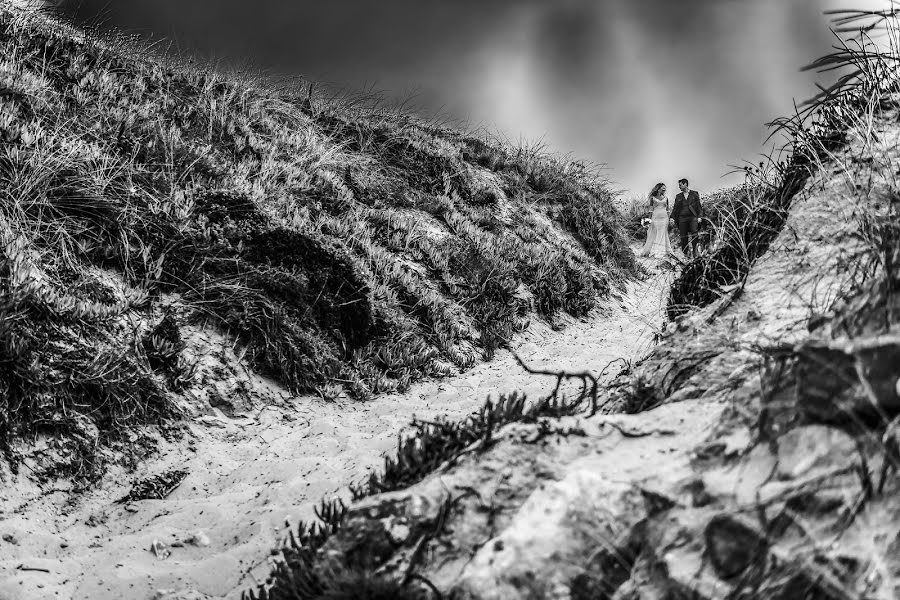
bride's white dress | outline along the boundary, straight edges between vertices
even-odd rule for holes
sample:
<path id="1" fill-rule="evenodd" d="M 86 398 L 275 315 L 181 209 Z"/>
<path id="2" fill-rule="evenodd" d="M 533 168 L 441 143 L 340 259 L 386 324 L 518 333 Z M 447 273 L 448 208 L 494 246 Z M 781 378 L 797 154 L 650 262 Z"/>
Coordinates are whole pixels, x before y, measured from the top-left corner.
<path id="1" fill-rule="evenodd" d="M 674 253 L 669 238 L 668 229 L 669 219 L 667 198 L 651 198 L 652 213 L 651 220 L 648 230 L 646 242 L 638 254 L 640 256 L 648 256 L 662 258 Z"/>

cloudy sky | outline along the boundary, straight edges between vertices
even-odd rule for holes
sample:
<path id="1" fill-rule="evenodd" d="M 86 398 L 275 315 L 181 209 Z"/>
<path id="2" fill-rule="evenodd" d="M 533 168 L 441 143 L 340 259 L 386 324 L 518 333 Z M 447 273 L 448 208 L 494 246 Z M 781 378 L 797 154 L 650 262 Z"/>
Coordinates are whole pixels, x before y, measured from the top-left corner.
<path id="1" fill-rule="evenodd" d="M 330 0 L 63 0 L 62 7 L 83 20 L 172 40 L 176 47 L 238 65 L 251 65 L 274 73 L 295 74 L 350 90 L 374 89 L 394 100 L 412 99 L 411 105 L 426 115 L 443 114 L 474 127 L 483 127 L 510 140 L 540 141 L 556 151 L 609 166 L 608 176 L 624 190 L 642 193 L 658 180 L 671 183 L 687 175 L 696 189 L 710 191 L 734 181 L 721 179 L 731 165 L 758 160 L 767 132 L 763 123 L 791 111 L 793 99 L 802 100 L 814 93 L 813 77 L 797 73 L 800 67 L 827 51 L 834 40 L 822 11 L 828 8 L 882 5 L 883 0 Z"/>

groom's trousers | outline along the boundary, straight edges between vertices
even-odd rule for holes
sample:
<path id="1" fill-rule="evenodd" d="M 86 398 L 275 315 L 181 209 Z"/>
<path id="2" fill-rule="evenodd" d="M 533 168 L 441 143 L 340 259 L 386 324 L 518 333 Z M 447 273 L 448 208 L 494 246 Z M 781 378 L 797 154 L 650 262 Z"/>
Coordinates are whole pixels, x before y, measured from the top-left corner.
<path id="1" fill-rule="evenodd" d="M 678 217 L 678 226 L 680 237 L 680 246 L 683 253 L 688 256 L 689 246 L 693 246 L 693 255 L 697 257 L 698 251 L 698 240 L 699 222 L 696 217 L 691 216 L 687 217 Z"/>

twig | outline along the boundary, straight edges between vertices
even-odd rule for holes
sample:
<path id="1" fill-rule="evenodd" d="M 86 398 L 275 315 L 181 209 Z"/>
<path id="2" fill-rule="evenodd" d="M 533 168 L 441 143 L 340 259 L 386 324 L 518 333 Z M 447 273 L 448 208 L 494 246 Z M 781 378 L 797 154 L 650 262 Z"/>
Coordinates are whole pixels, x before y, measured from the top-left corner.
<path id="1" fill-rule="evenodd" d="M 741 283 L 734 289 L 727 293 L 727 295 L 720 305 L 715 308 L 705 320 L 705 324 L 711 324 L 731 306 L 735 300 L 739 298 L 743 291 L 747 280 L 746 274 L 741 277 Z"/>
<path id="2" fill-rule="evenodd" d="M 630 438 L 638 438 L 650 436 L 656 434 L 660 434 L 669 433 L 664 430 L 655 429 L 650 431 L 630 431 L 624 428 L 620 424 L 613 422 L 607 421 L 602 424 L 608 425 L 618 431 L 623 437 Z"/>
<path id="3" fill-rule="evenodd" d="M 17 566 L 17 570 L 24 571 L 50 573 L 50 569 L 35 567 L 28 567 L 21 564 Z"/>
<path id="4" fill-rule="evenodd" d="M 597 403 L 599 383 L 596 377 L 588 371 L 576 372 L 569 372 L 562 370 L 558 371 L 554 371 L 535 369 L 526 365 L 519 355 L 513 351 L 513 356 L 521 367 L 528 373 L 534 375 L 552 376 L 557 378 L 557 382 L 553 394 L 549 397 L 555 400 L 563 380 L 570 379 L 580 379 L 582 382 L 582 388 L 579 400 L 579 404 L 583 399 L 589 393 L 591 397 L 591 410 L 589 416 L 593 416 L 597 411 Z M 588 382 L 590 382 L 590 392 L 588 392 Z"/>

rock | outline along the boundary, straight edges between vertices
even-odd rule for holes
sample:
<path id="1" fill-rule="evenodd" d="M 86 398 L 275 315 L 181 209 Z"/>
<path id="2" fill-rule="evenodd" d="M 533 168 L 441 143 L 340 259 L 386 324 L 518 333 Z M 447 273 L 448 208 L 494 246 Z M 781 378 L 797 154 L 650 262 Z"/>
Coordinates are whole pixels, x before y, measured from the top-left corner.
<path id="1" fill-rule="evenodd" d="M 407 545 L 413 545 L 421 536 L 423 532 L 431 530 L 443 504 L 447 499 L 446 490 L 436 487 L 421 495 L 403 491 L 371 497 L 360 502 L 347 513 L 340 533 L 328 540 L 322 550 L 336 568 L 339 564 L 372 567 L 383 564 Z"/>
<path id="2" fill-rule="evenodd" d="M 668 402 L 679 402 L 697 398 L 699 398 L 703 393 L 705 391 L 696 386 L 688 385 L 671 394 L 668 399 Z"/>
<path id="3" fill-rule="evenodd" d="M 706 488 L 702 478 L 697 476 L 685 484 L 683 490 L 687 498 L 687 505 L 694 508 L 700 508 L 709 505 L 715 501 L 714 497 Z"/>
<path id="4" fill-rule="evenodd" d="M 826 566 L 811 560 L 789 559 L 782 557 L 760 581 L 754 597 L 770 600 L 793 600 L 803 598 L 822 600 L 848 600 L 862 597 L 846 587 L 834 574 L 832 569 L 833 565 Z"/>
<path id="5" fill-rule="evenodd" d="M 186 539 L 185 543 L 191 544 L 200 547 L 207 547 L 211 544 L 209 537 L 202 531 L 199 530 L 193 534 Z"/>
<path id="6" fill-rule="evenodd" d="M 642 553 L 637 559 L 632 569 L 631 577 L 621 585 L 612 597 L 612 600 L 663 600 L 666 596 L 666 590 L 660 589 L 655 585 L 655 575 L 658 570 L 657 564 Z M 611 597 L 602 590 L 601 593 L 591 597 L 591 600 L 595 598 L 607 598 Z M 570 600 L 581 600 L 573 592 Z"/>
<path id="7" fill-rule="evenodd" d="M 630 581 L 622 587 L 627 590 L 630 585 L 640 590 L 636 597 L 640 599 L 664 600 L 676 598 L 690 598 L 694 600 L 725 600 L 735 588 L 732 584 L 719 578 L 710 566 L 703 531 L 715 513 L 707 509 L 676 508 L 663 519 L 650 519 L 647 524 L 646 544 L 643 553 L 636 562 Z"/>
<path id="8" fill-rule="evenodd" d="M 891 467 L 895 470 L 900 463 L 900 415 L 890 422 L 882 437 L 882 443 L 885 453 L 884 472 L 882 478 Z"/>
<path id="9" fill-rule="evenodd" d="M 898 369 L 900 362 L 900 336 L 877 336 L 864 339 L 807 342 L 796 349 L 797 361 L 797 398 L 800 409 L 813 418 L 827 421 L 842 420 L 852 416 L 861 417 L 878 416 L 879 412 L 895 415 L 900 411 L 900 385 Z"/>
<path id="10" fill-rule="evenodd" d="M 665 553 L 660 562 L 666 576 L 657 578 L 639 588 L 640 593 L 635 600 L 667 600 L 676 599 L 705 600 L 726 600 L 732 598 L 733 585 L 718 578 L 715 573 L 701 557 L 687 548 L 678 548 Z"/>
<path id="11" fill-rule="evenodd" d="M 756 523 L 739 514 L 722 513 L 713 517 L 706 526 L 704 533 L 707 555 L 717 575 L 721 578 L 727 580 L 738 576 L 754 564 L 760 564 L 764 559 L 768 550 L 767 536 Z"/>
<path id="12" fill-rule="evenodd" d="M 778 438 L 774 477 L 760 482 L 756 492 L 756 501 L 766 505 L 787 502 L 791 511 L 829 521 L 840 518 L 856 499 L 861 490 L 861 483 L 857 472 L 861 459 L 854 439 L 845 432 L 835 428 L 821 425 L 813 425 L 794 428 Z"/>
<path id="13" fill-rule="evenodd" d="M 227 428 L 228 424 L 222 419 L 218 417 L 211 415 L 203 415 L 196 418 L 195 421 L 208 427 Z"/>
<path id="14" fill-rule="evenodd" d="M 238 407 L 234 400 L 221 393 L 217 390 L 212 388 L 208 396 L 208 402 L 211 407 L 219 409 L 228 417 L 233 417 L 238 409 Z M 208 415 L 213 417 L 216 415 Z"/>
<path id="15" fill-rule="evenodd" d="M 408 524 L 404 522 L 391 522 L 386 529 L 389 537 L 396 544 L 401 544 L 407 541 L 411 534 L 411 530 Z"/>
<path id="16" fill-rule="evenodd" d="M 823 425 L 810 425 L 793 429 L 778 437 L 777 473 L 781 478 L 792 479 L 809 474 L 815 471 L 836 471 L 858 464 L 859 458 L 856 442 L 850 435 L 839 429 Z"/>
<path id="17" fill-rule="evenodd" d="M 767 444 L 756 444 L 738 461 L 705 470 L 701 475 L 703 487 L 708 495 L 718 499 L 733 498 L 739 505 L 749 505 L 758 501 L 758 495 L 760 488 L 770 480 L 777 464 L 777 456 L 772 453 Z"/>
<path id="18" fill-rule="evenodd" d="M 108 519 L 108 514 L 102 512 L 100 513 L 91 514 L 85 521 L 85 524 L 91 527 L 96 527 L 106 523 Z"/>
<path id="19" fill-rule="evenodd" d="M 3 534 L 2 537 L 3 541 L 14 545 L 18 545 L 18 540 L 11 534 Z"/>
<path id="20" fill-rule="evenodd" d="M 881 407 L 892 414 L 900 411 L 900 337 L 892 337 L 885 336 L 864 341 L 854 340 L 848 351 L 852 352 L 860 363 L 862 373 Z"/>
<path id="21" fill-rule="evenodd" d="M 744 454 L 751 446 L 752 440 L 752 435 L 750 429 L 744 426 L 740 426 L 731 431 L 719 439 L 724 445 L 722 456 L 728 458 Z"/>
<path id="22" fill-rule="evenodd" d="M 532 493 L 500 534 L 481 548 L 465 568 L 453 592 L 464 597 L 476 597 L 482 600 L 511 600 L 542 597 L 576 597 L 601 588 L 610 595 L 629 578 L 631 566 L 643 541 L 641 525 L 647 517 L 647 502 L 638 488 L 622 482 L 611 480 L 590 470 L 575 470 L 559 481 L 542 486 Z M 560 589 L 569 591 L 560 596 Z"/>
<path id="23" fill-rule="evenodd" d="M 639 488 L 641 493 L 645 499 L 647 510 L 649 516 L 655 516 L 669 510 L 677 504 L 677 501 L 667 494 L 660 492 L 645 486 Z"/>
<path id="24" fill-rule="evenodd" d="M 157 540 L 153 540 L 153 541 L 149 550 L 155 555 L 157 559 L 165 559 L 170 556 L 171 552 L 165 544 Z"/>
<path id="25" fill-rule="evenodd" d="M 836 350 L 824 345 L 810 345 L 799 348 L 797 353 L 796 380 L 796 396 L 799 409 L 814 420 L 829 422 L 845 418 L 849 415 L 863 413 L 872 407 L 859 387 L 853 359 L 841 350 Z"/>

